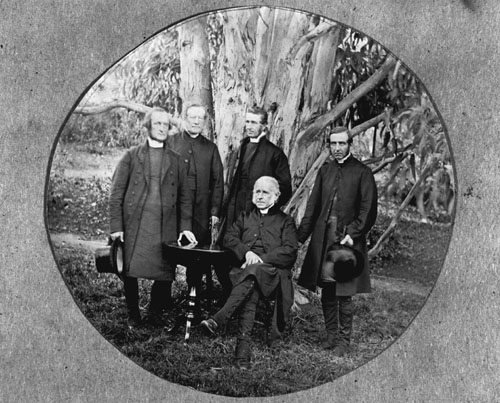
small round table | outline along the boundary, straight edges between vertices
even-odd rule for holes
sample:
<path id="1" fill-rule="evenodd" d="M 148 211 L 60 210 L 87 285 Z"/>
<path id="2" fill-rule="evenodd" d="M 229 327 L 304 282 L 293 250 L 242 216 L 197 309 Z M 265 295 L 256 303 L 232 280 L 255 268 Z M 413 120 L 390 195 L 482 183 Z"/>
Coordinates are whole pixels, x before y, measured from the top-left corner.
<path id="1" fill-rule="evenodd" d="M 204 245 L 180 245 L 176 242 L 170 242 L 166 244 L 166 252 L 170 259 L 184 266 L 189 267 L 189 270 L 195 270 L 200 266 L 196 263 L 203 262 L 203 266 L 227 265 L 231 256 L 231 252 L 227 249 L 221 247 L 217 245 L 208 246 Z M 189 341 L 191 324 L 194 318 L 194 314 L 196 301 L 196 287 L 191 286 L 188 295 L 188 306 L 186 318 L 186 327 L 184 340 L 185 344 Z M 210 299 L 212 286 L 213 286 L 211 269 L 207 274 L 207 288 Z"/>

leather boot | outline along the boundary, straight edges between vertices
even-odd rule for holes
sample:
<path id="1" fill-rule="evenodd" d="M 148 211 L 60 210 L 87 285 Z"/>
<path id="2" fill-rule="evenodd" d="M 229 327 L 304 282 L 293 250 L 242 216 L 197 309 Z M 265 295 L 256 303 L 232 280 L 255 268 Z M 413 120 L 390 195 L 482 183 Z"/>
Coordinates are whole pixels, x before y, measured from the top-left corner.
<path id="1" fill-rule="evenodd" d="M 250 342 L 245 339 L 238 338 L 235 351 L 235 357 L 234 364 L 236 368 L 246 370 L 250 369 L 250 357 L 251 353 Z"/>
<path id="2" fill-rule="evenodd" d="M 166 309 L 171 307 L 171 293 L 172 281 L 155 281 L 152 286 L 151 293 L 151 297 L 146 319 L 148 323 L 154 326 L 162 326 L 163 324 L 162 314 Z"/>
<path id="3" fill-rule="evenodd" d="M 142 325 L 142 321 L 139 306 L 139 301 L 138 282 L 136 278 L 124 277 L 124 290 L 127 308 L 128 317 L 127 321 L 127 325 L 131 328 L 136 328 Z"/>
<path id="4" fill-rule="evenodd" d="M 322 349 L 333 349 L 338 343 L 338 333 L 339 307 L 338 300 L 335 294 L 335 283 L 326 285 L 323 287 L 321 300 L 326 332 L 326 339 L 321 344 Z"/>
<path id="5" fill-rule="evenodd" d="M 352 330 L 353 323 L 354 307 L 354 303 L 351 296 L 347 296 L 345 297 L 339 297 L 339 341 L 338 345 L 334 350 L 333 354 L 340 357 L 344 355 L 348 352 L 349 348 Z"/>

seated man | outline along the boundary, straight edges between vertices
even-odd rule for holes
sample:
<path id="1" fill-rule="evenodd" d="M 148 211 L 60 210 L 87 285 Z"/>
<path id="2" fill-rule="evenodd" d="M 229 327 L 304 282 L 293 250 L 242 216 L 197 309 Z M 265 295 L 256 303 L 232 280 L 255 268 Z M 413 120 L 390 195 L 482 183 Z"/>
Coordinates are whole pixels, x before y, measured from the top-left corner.
<path id="1" fill-rule="evenodd" d="M 273 337 L 277 336 L 283 331 L 288 319 L 291 306 L 293 302 L 293 290 L 291 269 L 297 257 L 298 244 L 294 220 L 275 206 L 280 194 L 278 181 L 274 177 L 262 176 L 255 182 L 252 201 L 256 208 L 249 212 L 242 212 L 226 233 L 223 243 L 225 247 L 233 251 L 241 266 L 232 270 L 233 288 L 229 297 L 224 306 L 212 317 L 200 323 L 211 334 L 215 334 L 220 327 L 224 327 L 236 310 L 241 307 L 238 324 L 237 342 L 235 356 L 235 365 L 239 368 L 247 370 L 250 366 L 250 337 L 254 322 L 256 307 L 260 296 L 267 298 L 274 296 L 276 301 L 274 309 L 272 324 Z"/>

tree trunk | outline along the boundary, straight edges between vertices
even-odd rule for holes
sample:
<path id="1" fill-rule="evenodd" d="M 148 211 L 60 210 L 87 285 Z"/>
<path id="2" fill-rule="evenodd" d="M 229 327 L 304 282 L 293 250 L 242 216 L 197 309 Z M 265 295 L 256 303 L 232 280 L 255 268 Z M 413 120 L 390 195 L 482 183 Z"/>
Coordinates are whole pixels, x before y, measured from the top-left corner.
<path id="1" fill-rule="evenodd" d="M 202 18 L 197 18 L 185 23 L 179 25 L 178 32 L 178 40 L 180 67 L 180 96 L 184 104 L 191 103 L 201 104 L 207 107 L 209 115 L 213 117 L 213 112 L 211 80 L 209 49 L 207 34 L 207 24 L 206 17 Z M 207 133 L 209 137 L 213 137 L 211 127 L 209 127 Z"/>
<path id="2" fill-rule="evenodd" d="M 291 63 L 288 59 L 290 51 L 307 30 L 309 23 L 309 17 L 305 14 L 293 12 L 286 10 L 278 9 L 268 13 L 261 13 L 258 21 L 256 43 L 254 76 L 255 80 L 255 100 L 258 105 L 267 109 L 274 103 L 277 108 L 272 120 L 268 122 L 270 129 L 270 140 L 279 146 L 288 155 L 289 140 L 294 131 L 302 89 L 304 81 L 305 52 L 301 52 Z M 259 35 L 264 36 L 259 40 Z"/>
<path id="3" fill-rule="evenodd" d="M 244 117 L 247 106 L 253 104 L 251 73 L 253 45 L 251 39 L 248 35 L 248 31 L 255 23 L 255 11 L 251 9 L 239 11 L 236 17 L 228 18 L 224 16 L 224 23 L 223 32 L 224 40 L 220 47 L 217 57 L 216 71 L 212 82 L 215 114 L 215 138 L 224 166 L 226 182 L 226 190 L 230 177 L 227 171 L 229 161 L 237 149 L 243 137 L 244 125 Z"/>

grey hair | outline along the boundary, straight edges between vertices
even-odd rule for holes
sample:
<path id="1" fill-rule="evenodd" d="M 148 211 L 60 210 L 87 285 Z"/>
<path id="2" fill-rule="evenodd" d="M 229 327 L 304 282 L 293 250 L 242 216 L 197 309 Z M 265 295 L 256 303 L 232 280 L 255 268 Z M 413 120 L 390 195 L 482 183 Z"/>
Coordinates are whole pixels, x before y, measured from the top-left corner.
<path id="1" fill-rule="evenodd" d="M 276 178 L 269 176 L 262 176 L 256 180 L 254 185 L 254 189 L 258 183 L 264 182 L 270 185 L 271 188 L 275 195 L 279 197 L 280 193 L 279 183 Z"/>

